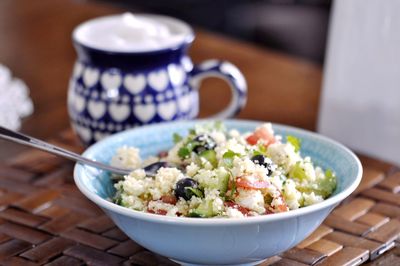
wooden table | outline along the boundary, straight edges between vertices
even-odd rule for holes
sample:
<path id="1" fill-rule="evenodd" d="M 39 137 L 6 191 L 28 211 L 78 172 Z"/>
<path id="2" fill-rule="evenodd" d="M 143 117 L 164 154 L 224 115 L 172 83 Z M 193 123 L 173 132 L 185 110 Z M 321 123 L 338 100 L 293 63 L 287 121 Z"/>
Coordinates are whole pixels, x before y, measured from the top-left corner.
<path id="1" fill-rule="evenodd" d="M 31 150 L 22 151 L 20 146 L 0 141 L 0 265 L 33 265 L 49 263 L 53 265 L 81 265 L 85 263 L 97 265 L 110 265 L 120 263 L 142 265 L 172 264 L 165 259 L 144 250 L 121 233 L 107 217 L 83 197 L 74 185 L 71 176 L 73 165 L 61 159 Z M 70 130 L 66 107 L 67 84 L 76 55 L 71 44 L 71 31 L 77 24 L 92 17 L 121 12 L 121 10 L 107 5 L 91 2 L 61 0 L 57 1 L 3 0 L 0 4 L 0 62 L 9 67 L 15 76 L 24 80 L 30 88 L 35 107 L 35 113 L 24 120 L 22 131 L 39 138 L 49 139 L 77 151 L 82 150 Z M 362 156 L 366 171 L 361 187 L 314 234 L 296 248 L 263 264 L 290 265 L 314 264 L 318 262 L 331 265 L 356 264 L 375 257 L 400 236 L 400 205 L 398 191 L 400 187 L 398 169 L 389 164 Z M 288 124 L 308 129 L 315 130 L 321 81 L 321 66 L 283 55 L 201 30 L 197 30 L 197 38 L 190 52 L 195 63 L 210 58 L 226 59 L 237 65 L 247 78 L 249 89 L 248 104 L 240 114 L 240 118 L 258 119 Z M 222 108 L 221 102 L 227 103 L 229 99 L 228 87 L 219 80 L 210 79 L 205 82 L 201 94 L 201 116 L 206 116 Z M 372 262 L 384 265 L 394 265 L 400 262 L 398 247 Z M 207 99 L 219 99 L 218 103 Z"/>

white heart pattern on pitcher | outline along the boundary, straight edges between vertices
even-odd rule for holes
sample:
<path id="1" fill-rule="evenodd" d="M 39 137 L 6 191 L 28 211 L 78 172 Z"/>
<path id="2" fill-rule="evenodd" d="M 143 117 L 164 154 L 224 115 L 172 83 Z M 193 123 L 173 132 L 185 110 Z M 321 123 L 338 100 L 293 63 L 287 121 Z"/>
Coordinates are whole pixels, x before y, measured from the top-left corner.
<path id="1" fill-rule="evenodd" d="M 75 94 L 72 100 L 73 103 L 76 111 L 80 113 L 81 112 L 84 110 L 85 106 L 85 98 L 77 94 Z"/>
<path id="2" fill-rule="evenodd" d="M 177 111 L 176 101 L 169 101 L 167 102 L 165 102 L 158 105 L 157 110 L 159 116 L 165 120 L 172 120 Z"/>
<path id="3" fill-rule="evenodd" d="M 109 133 L 104 133 L 99 131 L 95 131 L 94 134 L 94 138 L 97 142 L 98 141 L 110 135 Z"/>
<path id="4" fill-rule="evenodd" d="M 77 62 L 76 62 L 73 69 L 73 77 L 77 79 L 78 78 L 82 75 L 83 69 L 83 65 L 81 63 Z"/>
<path id="5" fill-rule="evenodd" d="M 193 63 L 192 62 L 188 56 L 183 56 L 181 60 L 181 64 L 184 70 L 188 72 L 192 71 L 193 67 Z"/>
<path id="6" fill-rule="evenodd" d="M 126 89 L 130 92 L 134 94 L 136 94 L 140 93 L 144 89 L 146 85 L 146 81 L 145 76 L 141 74 L 137 75 L 131 75 L 129 74 L 125 76 L 124 81 L 124 85 Z"/>
<path id="7" fill-rule="evenodd" d="M 93 117 L 91 118 L 97 119 L 101 118 L 104 114 L 106 110 L 105 102 L 97 101 L 90 100 L 88 103 L 88 108 L 89 114 Z"/>
<path id="8" fill-rule="evenodd" d="M 156 108 L 154 104 L 148 104 L 142 105 L 144 104 L 137 104 L 139 105 L 135 105 L 133 109 L 135 115 L 140 121 L 145 123 L 151 120 L 154 116 L 156 112 Z"/>
<path id="9" fill-rule="evenodd" d="M 174 86 L 179 86 L 183 85 L 184 82 L 186 77 L 186 73 L 183 68 L 178 65 L 174 64 L 170 64 L 168 67 L 168 71 L 170 76 L 171 82 Z"/>
<path id="10" fill-rule="evenodd" d="M 130 109 L 129 105 L 125 104 L 123 104 L 111 103 L 108 107 L 109 114 L 110 114 L 113 119 L 114 120 L 119 122 L 123 121 L 128 118 L 128 117 L 130 113 Z"/>
<path id="11" fill-rule="evenodd" d="M 187 94 L 182 96 L 181 96 L 178 101 L 179 109 L 180 111 L 185 113 L 190 109 L 191 97 L 190 93 Z"/>
<path id="12" fill-rule="evenodd" d="M 234 65 L 228 62 L 224 62 L 220 67 L 221 72 L 226 73 L 224 74 L 232 75 L 234 78 L 237 84 L 238 89 L 243 90 L 245 90 L 247 86 L 246 83 L 246 81 L 244 77 L 238 68 Z"/>
<path id="13" fill-rule="evenodd" d="M 101 83 L 104 89 L 111 90 L 118 89 L 122 82 L 122 78 L 121 78 L 120 74 L 113 72 L 107 71 L 109 72 L 104 72 L 101 76 Z"/>
<path id="14" fill-rule="evenodd" d="M 201 63 L 198 67 L 203 70 L 205 70 L 216 67 L 219 63 L 219 61 L 215 59 L 209 59 L 211 60 L 207 60 Z"/>
<path id="15" fill-rule="evenodd" d="M 164 70 L 158 70 L 160 71 L 155 71 L 151 72 L 148 76 L 148 82 L 151 87 L 157 91 L 161 92 L 161 91 L 165 90 L 168 85 L 168 75 L 166 71 Z"/>
<path id="16" fill-rule="evenodd" d="M 91 131 L 87 128 L 74 124 L 73 123 L 73 127 L 77 133 L 83 140 L 83 141 L 88 142 L 91 140 L 92 134 L 91 136 Z"/>
<path id="17" fill-rule="evenodd" d="M 88 67 L 84 70 L 83 79 L 84 83 L 87 88 L 94 86 L 98 81 L 99 77 L 99 72 L 97 69 Z"/>

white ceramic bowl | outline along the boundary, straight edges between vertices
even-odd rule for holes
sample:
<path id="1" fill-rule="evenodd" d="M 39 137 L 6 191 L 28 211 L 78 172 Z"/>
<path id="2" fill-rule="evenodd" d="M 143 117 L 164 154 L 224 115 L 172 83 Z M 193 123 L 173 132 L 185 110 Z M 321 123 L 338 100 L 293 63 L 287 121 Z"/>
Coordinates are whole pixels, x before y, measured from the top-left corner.
<path id="1" fill-rule="evenodd" d="M 288 212 L 240 219 L 224 218 L 201 218 L 169 217 L 135 211 L 116 205 L 108 200 L 115 191 L 107 173 L 102 171 L 80 165 L 75 166 L 74 174 L 75 182 L 82 193 L 104 210 L 107 215 L 114 221 L 119 228 L 135 241 L 147 249 L 183 264 L 212 265 L 220 264 L 233 265 L 249 265 L 258 263 L 269 257 L 285 251 L 298 244 L 319 226 L 334 207 L 350 194 L 358 185 L 361 179 L 362 167 L 359 160 L 349 149 L 334 141 L 314 133 L 291 127 L 279 125 L 272 125 L 277 134 L 284 135 L 289 134 L 299 137 L 302 141 L 301 154 L 311 156 L 315 164 L 325 168 L 331 168 L 336 172 L 338 179 L 338 185 L 333 195 L 321 203 Z M 108 163 L 118 147 L 124 145 L 140 147 L 143 157 L 156 154 L 160 151 L 169 149 L 172 145 L 172 136 L 174 132 L 184 135 L 195 124 L 203 121 L 192 121 L 188 122 L 176 122 L 147 126 L 123 132 L 107 138 L 93 145 L 84 152 L 84 156 Z M 229 128 L 235 128 L 242 132 L 251 131 L 262 122 L 237 120 L 225 120 L 225 125 Z"/>

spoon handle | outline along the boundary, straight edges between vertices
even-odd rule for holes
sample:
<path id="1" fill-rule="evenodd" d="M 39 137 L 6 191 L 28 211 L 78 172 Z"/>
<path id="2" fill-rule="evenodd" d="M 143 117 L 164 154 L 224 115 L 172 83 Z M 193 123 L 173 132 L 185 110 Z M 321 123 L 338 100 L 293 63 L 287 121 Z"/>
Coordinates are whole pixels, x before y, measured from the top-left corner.
<path id="1" fill-rule="evenodd" d="M 0 126 L 0 138 L 39 149 L 80 163 L 102 169 L 113 173 L 120 174 L 124 175 L 129 174 L 129 170 L 118 168 L 89 159 L 79 155 L 73 152 L 66 150 L 62 148 L 32 137 Z"/>

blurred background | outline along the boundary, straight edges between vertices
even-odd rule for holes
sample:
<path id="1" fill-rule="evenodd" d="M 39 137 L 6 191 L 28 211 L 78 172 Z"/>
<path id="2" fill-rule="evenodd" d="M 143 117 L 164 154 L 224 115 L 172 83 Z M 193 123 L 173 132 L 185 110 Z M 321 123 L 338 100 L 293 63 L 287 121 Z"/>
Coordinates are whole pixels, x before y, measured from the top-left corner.
<path id="1" fill-rule="evenodd" d="M 228 60 L 239 67 L 246 77 L 249 89 L 249 100 L 245 109 L 239 114 L 239 118 L 266 120 L 288 124 L 314 130 L 316 126 L 326 39 L 331 3 L 325 0 L 171 0 L 43 0 L 35 2 L 28 0 L 1 0 L 0 5 L 0 62 L 4 67 L 0 68 L 0 75 L 4 81 L 0 88 L 0 121 L 3 116 L 6 124 L 25 133 L 44 139 L 52 137 L 69 126 L 66 102 L 68 83 L 76 56 L 71 39 L 71 32 L 80 23 L 95 17 L 125 12 L 159 13 L 179 18 L 194 26 L 197 35 L 196 40 L 190 50 L 191 57 L 195 63 L 212 58 Z M 222 109 L 230 101 L 230 90 L 223 80 L 211 78 L 204 81 L 200 95 L 201 118 L 210 115 Z M 6 147 L 3 151 L 4 156 L 9 156 L 11 148 Z M 282 112 L 282 102 L 292 103 Z M 219 99 L 221 101 L 207 101 L 210 97 Z M 12 89 L 17 86 L 19 90 Z"/>
<path id="2" fill-rule="evenodd" d="M 319 64 L 323 63 L 331 4 L 331 0 L 167 0 L 134 0 L 96 0 L 128 9 L 164 14 L 179 18 L 195 26 L 234 37 L 289 54 L 311 60 Z"/>
<path id="3" fill-rule="evenodd" d="M 400 16 L 400 1 L 358 0 L 186 0 L 43 0 L 34 2 L 30 0 L 1 0 L 0 5 L 0 63 L 6 67 L 0 68 L 0 76 L 20 78 L 28 86 L 32 103 L 27 100 L 21 114 L 9 111 L 20 105 L 8 100 L 25 94 L 9 88 L 18 86 L 22 92 L 28 89 L 17 80 L 10 85 L 4 86 L 0 99 L 0 114 L 13 114 L 5 118 L 25 117 L 21 130 L 40 138 L 48 138 L 68 126 L 68 117 L 65 105 L 67 86 L 76 54 L 71 42 L 71 31 L 79 24 L 94 17 L 125 12 L 157 13 L 179 18 L 194 26 L 197 36 L 189 52 L 195 64 L 209 58 L 225 59 L 238 66 L 246 77 L 249 89 L 249 102 L 238 118 L 266 120 L 318 131 L 340 141 L 358 151 L 387 159 L 394 158 L 400 164 L 400 91 L 398 87 L 400 80 L 400 49 Z M 230 91 L 223 81 L 210 78 L 203 83 L 200 96 L 201 117 L 205 117 L 218 111 L 229 102 Z M 327 47 L 328 24 L 330 24 L 329 43 Z M 212 97 L 221 101 L 207 101 Z"/>

